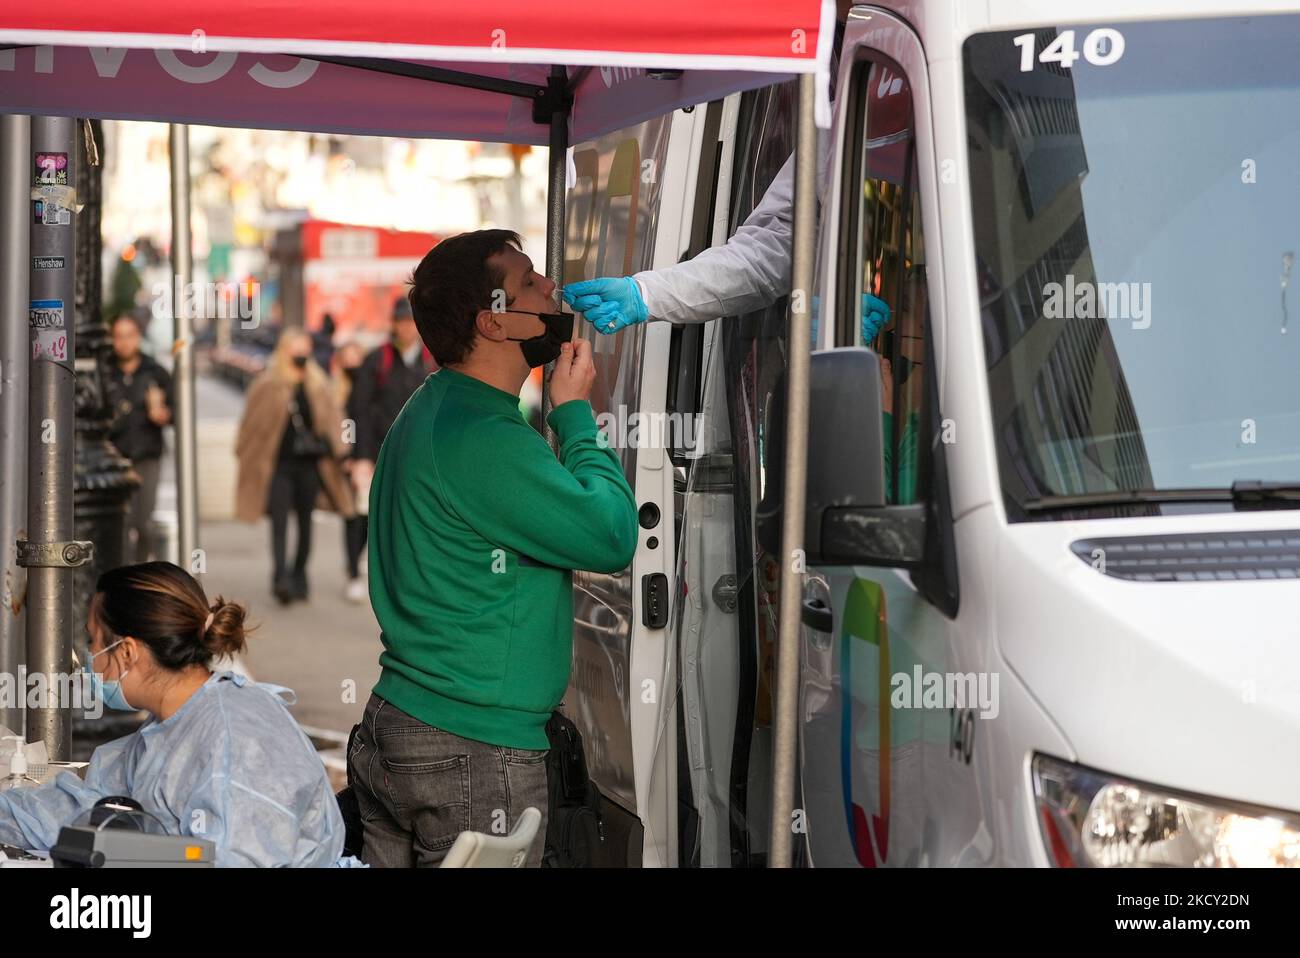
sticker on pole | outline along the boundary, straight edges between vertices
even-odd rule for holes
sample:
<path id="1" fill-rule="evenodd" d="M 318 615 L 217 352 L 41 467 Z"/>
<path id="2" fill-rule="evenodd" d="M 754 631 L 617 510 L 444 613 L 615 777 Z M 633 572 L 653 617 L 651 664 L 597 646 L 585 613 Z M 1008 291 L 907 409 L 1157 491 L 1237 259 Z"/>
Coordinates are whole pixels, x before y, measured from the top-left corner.
<path id="1" fill-rule="evenodd" d="M 35 225 L 52 226 L 67 226 L 71 224 L 71 213 L 69 209 L 44 200 L 38 200 L 33 203 L 34 221 Z"/>
<path id="2" fill-rule="evenodd" d="M 68 185 L 68 154 L 61 152 L 36 152 L 35 157 L 36 177 L 35 184 Z"/>
<path id="3" fill-rule="evenodd" d="M 56 299 L 49 300 L 34 300 L 30 302 L 29 313 L 29 327 L 33 329 L 65 329 L 65 320 L 64 301 Z"/>
<path id="4" fill-rule="evenodd" d="M 30 300 L 29 311 L 29 326 L 33 333 L 32 344 L 32 361 L 66 361 L 68 341 L 65 319 L 64 301 L 58 299 Z"/>
<path id="5" fill-rule="evenodd" d="M 61 269 L 65 268 L 66 262 L 64 257 L 42 256 L 32 257 L 32 270 L 46 270 Z"/>
<path id="6" fill-rule="evenodd" d="M 76 199 L 76 190 L 73 186 L 50 184 L 44 184 L 31 187 L 31 199 L 45 202 L 46 204 L 69 209 L 79 208 Z"/>
<path id="7" fill-rule="evenodd" d="M 32 345 L 33 352 L 32 361 L 66 361 L 68 357 L 67 352 L 67 334 L 65 329 L 49 328 L 51 329 L 37 329 Z"/>

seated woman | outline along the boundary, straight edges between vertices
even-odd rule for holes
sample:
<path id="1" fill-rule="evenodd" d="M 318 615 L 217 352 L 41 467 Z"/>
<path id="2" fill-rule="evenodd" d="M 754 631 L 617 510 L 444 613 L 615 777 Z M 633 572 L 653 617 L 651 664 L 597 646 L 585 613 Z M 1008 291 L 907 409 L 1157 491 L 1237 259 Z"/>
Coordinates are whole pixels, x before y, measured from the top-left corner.
<path id="1" fill-rule="evenodd" d="M 0 842 L 46 851 L 57 839 L 59 830 L 104 796 L 130 796 L 161 821 L 168 832 L 214 841 L 216 866 L 331 866 L 340 858 L 344 839 L 343 821 L 321 760 L 278 694 L 289 690 L 257 684 L 229 671 L 211 672 L 208 665 L 215 656 L 238 653 L 245 647 L 245 607 L 219 598 L 210 605 L 196 580 L 173 563 L 159 561 L 117 568 L 100 576 L 88 612 L 91 660 L 85 667 L 108 708 L 148 711 L 152 717 L 138 731 L 95 749 L 83 780 L 67 771 L 41 787 L 0 793 Z"/>

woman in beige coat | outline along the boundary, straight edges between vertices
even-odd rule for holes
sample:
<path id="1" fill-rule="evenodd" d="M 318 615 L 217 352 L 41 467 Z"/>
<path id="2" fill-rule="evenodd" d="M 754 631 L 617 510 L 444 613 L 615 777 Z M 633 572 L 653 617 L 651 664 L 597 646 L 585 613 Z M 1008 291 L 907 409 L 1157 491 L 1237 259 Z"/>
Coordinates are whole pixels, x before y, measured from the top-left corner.
<path id="1" fill-rule="evenodd" d="M 308 597 L 306 569 L 311 547 L 311 514 L 315 505 L 335 510 L 346 518 L 353 515 L 352 496 L 339 464 L 350 449 L 343 437 L 342 414 L 329 378 L 312 359 L 311 338 L 299 328 L 284 331 L 266 368 L 249 386 L 236 446 L 239 468 L 235 516 L 250 523 L 270 513 L 274 570 L 272 591 L 281 604 Z M 297 515 L 297 547 L 291 570 L 286 561 L 289 513 Z"/>

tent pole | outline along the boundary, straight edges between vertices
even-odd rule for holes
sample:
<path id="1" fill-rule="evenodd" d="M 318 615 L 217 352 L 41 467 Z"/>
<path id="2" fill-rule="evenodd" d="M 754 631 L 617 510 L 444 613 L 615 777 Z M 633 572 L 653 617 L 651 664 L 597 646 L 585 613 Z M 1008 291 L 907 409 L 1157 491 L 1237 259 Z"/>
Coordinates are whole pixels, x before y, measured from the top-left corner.
<path id="1" fill-rule="evenodd" d="M 190 176 L 188 126 L 173 123 L 170 127 L 170 168 L 171 188 L 173 301 L 174 337 L 173 369 L 178 529 L 178 565 L 187 570 L 192 568 L 195 550 L 198 546 L 196 435 L 196 418 L 193 352 L 193 319 L 189 305 L 193 300 L 189 293 L 193 281 L 190 208 Z"/>
<path id="2" fill-rule="evenodd" d="M 798 823 L 793 819 L 798 719 L 798 650 L 803 573 L 807 566 L 803 549 L 806 484 L 812 291 L 815 247 L 816 133 L 814 126 L 815 78 L 808 74 L 800 77 L 795 175 L 793 271 L 790 318 L 786 440 L 782 518 L 782 542 L 776 687 L 777 697 L 774 721 L 772 811 L 769 867 L 787 868 L 792 866 L 793 834 Z"/>
<path id="3" fill-rule="evenodd" d="M 54 694 L 65 684 L 56 677 L 71 673 L 74 569 L 90 556 L 91 544 L 73 542 L 74 426 L 75 197 L 79 120 L 69 117 L 33 116 L 23 185 L 42 189 L 42 220 L 30 220 L 30 256 L 41 265 L 29 271 L 29 393 L 27 503 L 27 541 L 19 545 L 19 563 L 27 567 L 27 674 L 44 674 L 47 689 Z M 28 742 L 44 741 L 51 761 L 68 761 L 71 752 L 72 700 L 58 701 L 53 694 L 41 706 L 27 708 L 26 735 Z M 25 206 L 34 212 L 37 204 L 29 198 Z"/>
<path id="4" fill-rule="evenodd" d="M 548 86 L 553 98 L 551 105 L 548 164 L 549 168 L 547 200 L 546 247 L 546 266 L 548 278 L 558 285 L 563 285 L 567 154 L 569 143 L 568 125 L 571 100 L 568 96 L 567 71 L 564 66 L 552 66 Z M 552 365 L 548 363 L 543 372 L 542 401 L 542 420 L 548 440 L 554 441 L 546 421 L 551 409 L 550 384 Z"/>
<path id="5" fill-rule="evenodd" d="M 384 74 L 497 93 L 527 99 L 533 99 L 547 92 L 535 84 L 491 76 L 483 76 L 466 72 L 397 60 L 355 57 L 316 56 L 302 58 L 321 62 Z"/>
<path id="6" fill-rule="evenodd" d="M 0 546 L 4 551 L 0 583 L 0 673 L 14 681 L 25 658 L 24 570 L 16 563 L 15 541 L 26 524 L 28 413 L 28 371 L 30 348 L 28 339 L 29 225 L 32 209 L 30 198 L 30 117 L 23 115 L 7 115 L 0 118 L 0 324 Z M 0 725 L 19 733 L 23 731 L 23 712 L 20 702 L 10 706 L 0 703 Z"/>

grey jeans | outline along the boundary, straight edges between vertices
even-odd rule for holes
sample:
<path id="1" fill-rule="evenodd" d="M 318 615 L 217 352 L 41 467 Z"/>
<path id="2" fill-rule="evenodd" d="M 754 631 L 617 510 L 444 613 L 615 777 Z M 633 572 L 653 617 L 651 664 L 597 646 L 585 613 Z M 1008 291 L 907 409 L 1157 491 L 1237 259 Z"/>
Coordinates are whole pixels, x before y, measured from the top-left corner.
<path id="1" fill-rule="evenodd" d="M 503 835 L 512 830 L 526 807 L 535 806 L 543 816 L 525 867 L 539 867 L 544 845 L 548 799 L 545 750 L 516 749 L 477 742 L 428 725 L 372 693 L 348 755 L 349 773 L 364 827 L 362 861 L 374 867 L 431 867 L 439 864 L 461 831 L 471 830 L 490 835 Z"/>

